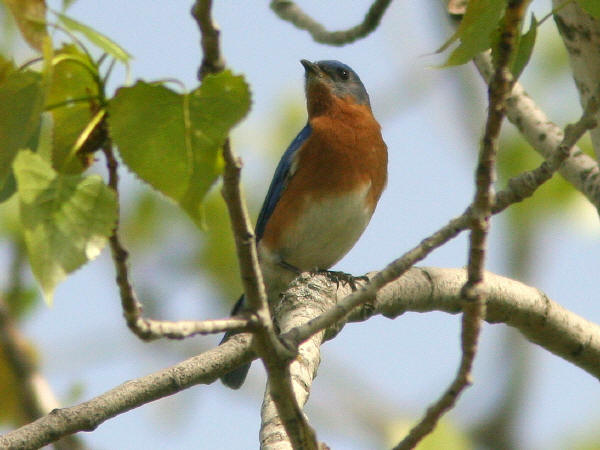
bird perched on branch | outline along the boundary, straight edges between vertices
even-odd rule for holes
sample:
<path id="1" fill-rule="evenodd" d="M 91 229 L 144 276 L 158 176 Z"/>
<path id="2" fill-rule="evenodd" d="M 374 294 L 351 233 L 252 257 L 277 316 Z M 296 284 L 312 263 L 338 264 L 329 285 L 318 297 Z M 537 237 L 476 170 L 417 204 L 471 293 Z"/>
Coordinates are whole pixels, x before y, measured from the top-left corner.
<path id="1" fill-rule="evenodd" d="M 370 220 L 387 180 L 387 147 L 382 138 L 380 126 L 372 114 L 368 93 L 357 74 L 348 66 L 338 61 L 329 60 L 314 62 L 300 60 L 305 70 L 305 88 L 309 121 L 286 150 L 277 167 L 257 221 L 255 232 L 259 259 L 270 304 L 276 302 L 289 283 L 301 272 L 329 269 L 351 249 L 362 234 Z M 235 389 L 241 387 L 249 368 L 249 364 L 233 370 L 222 377 L 224 384 Z M 243 295 L 233 308 L 232 315 L 241 312 L 245 306 Z M 234 334 L 227 333 L 223 342 Z"/>

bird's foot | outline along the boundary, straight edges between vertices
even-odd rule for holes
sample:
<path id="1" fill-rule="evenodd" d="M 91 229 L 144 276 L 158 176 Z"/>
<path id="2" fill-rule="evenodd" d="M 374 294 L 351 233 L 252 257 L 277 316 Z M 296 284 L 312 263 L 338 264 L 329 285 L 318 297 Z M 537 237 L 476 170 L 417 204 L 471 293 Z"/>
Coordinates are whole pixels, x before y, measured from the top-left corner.
<path id="1" fill-rule="evenodd" d="M 336 282 L 338 289 L 341 282 L 350 286 L 353 291 L 359 290 L 358 289 L 357 281 L 367 282 L 369 281 L 368 277 L 362 276 L 356 277 L 349 273 L 338 271 L 322 270 L 322 269 L 315 272 L 320 274 L 324 274 L 332 281 Z"/>

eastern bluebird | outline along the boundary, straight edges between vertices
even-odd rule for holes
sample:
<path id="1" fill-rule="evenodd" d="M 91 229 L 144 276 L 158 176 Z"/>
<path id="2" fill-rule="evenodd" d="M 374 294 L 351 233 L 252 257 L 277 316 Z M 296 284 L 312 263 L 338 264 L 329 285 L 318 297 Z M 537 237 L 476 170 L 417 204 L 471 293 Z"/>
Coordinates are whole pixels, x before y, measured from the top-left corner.
<path id="1" fill-rule="evenodd" d="M 276 302 L 289 283 L 301 272 L 328 269 L 338 261 L 352 248 L 367 226 L 387 181 L 387 147 L 382 138 L 380 126 L 372 114 L 369 97 L 358 75 L 348 66 L 338 61 L 330 60 L 312 62 L 300 60 L 305 69 L 305 86 L 308 115 L 308 122 L 286 150 L 277 167 L 257 221 L 255 232 L 259 259 L 270 305 Z M 241 387 L 249 368 L 249 364 L 233 370 L 222 377 L 224 384 L 234 389 Z M 245 308 L 243 295 L 233 308 L 232 316 Z M 223 342 L 234 334 L 227 333 Z"/>

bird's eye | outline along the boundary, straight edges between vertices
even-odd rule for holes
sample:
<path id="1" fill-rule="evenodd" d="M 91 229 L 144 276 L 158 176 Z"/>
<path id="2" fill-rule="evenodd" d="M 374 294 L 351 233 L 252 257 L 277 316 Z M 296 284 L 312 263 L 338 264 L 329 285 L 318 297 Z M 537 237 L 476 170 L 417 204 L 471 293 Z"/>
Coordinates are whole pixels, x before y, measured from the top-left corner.
<path id="1" fill-rule="evenodd" d="M 343 69 L 339 69 L 338 72 L 339 77 L 343 80 L 348 80 L 350 75 L 348 70 Z"/>

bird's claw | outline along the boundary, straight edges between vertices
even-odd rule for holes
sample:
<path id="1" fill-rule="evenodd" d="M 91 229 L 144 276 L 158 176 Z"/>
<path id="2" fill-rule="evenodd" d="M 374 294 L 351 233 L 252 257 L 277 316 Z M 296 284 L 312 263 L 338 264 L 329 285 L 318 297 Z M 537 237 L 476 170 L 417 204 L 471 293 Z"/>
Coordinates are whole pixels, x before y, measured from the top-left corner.
<path id="1" fill-rule="evenodd" d="M 368 277 L 362 276 L 356 277 L 349 273 L 338 271 L 320 270 L 316 273 L 321 273 L 326 275 L 330 280 L 336 282 L 337 288 L 339 288 L 341 282 L 351 287 L 352 291 L 358 290 L 357 281 L 369 281 Z"/>

